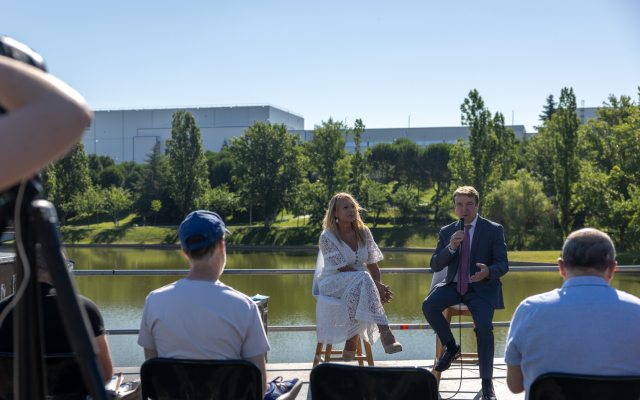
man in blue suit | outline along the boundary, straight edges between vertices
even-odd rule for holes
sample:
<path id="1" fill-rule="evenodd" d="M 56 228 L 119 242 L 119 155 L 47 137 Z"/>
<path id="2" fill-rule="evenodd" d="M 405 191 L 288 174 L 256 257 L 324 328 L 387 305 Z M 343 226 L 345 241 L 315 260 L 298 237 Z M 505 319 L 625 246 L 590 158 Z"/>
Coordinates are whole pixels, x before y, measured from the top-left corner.
<path id="1" fill-rule="evenodd" d="M 444 227 L 440 230 L 437 248 L 432 256 L 430 265 L 433 271 L 438 272 L 448 267 L 446 278 L 435 286 L 422 305 L 423 312 L 428 322 L 446 347 L 446 351 L 436 363 L 435 371 L 443 371 L 448 369 L 453 361 L 461 356 L 461 347 L 456 342 L 443 313 L 446 308 L 462 303 L 468 307 L 474 320 L 482 382 L 482 400 L 496 400 L 492 384 L 494 349 L 494 339 L 492 321 L 495 309 L 504 309 L 502 290 L 502 284 L 499 278 L 508 272 L 507 246 L 505 242 L 503 226 L 478 216 L 479 194 L 473 187 L 465 186 L 457 189 L 453 197 L 456 214 L 460 220 Z"/>

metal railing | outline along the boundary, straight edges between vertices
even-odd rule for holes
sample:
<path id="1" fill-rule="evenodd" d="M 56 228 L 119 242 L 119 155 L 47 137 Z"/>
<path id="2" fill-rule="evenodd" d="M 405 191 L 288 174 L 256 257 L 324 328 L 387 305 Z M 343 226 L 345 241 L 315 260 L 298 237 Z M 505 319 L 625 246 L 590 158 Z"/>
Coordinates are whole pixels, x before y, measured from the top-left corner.
<path id="1" fill-rule="evenodd" d="M 316 325 L 299 325 L 295 326 L 268 326 L 267 330 L 269 333 L 278 332 L 315 332 L 317 329 Z M 428 324 L 389 324 L 389 327 L 394 330 L 432 330 L 433 328 Z M 135 335 L 139 334 L 139 329 L 115 329 L 113 330 L 106 330 L 106 335 Z M 472 322 L 464 322 L 462 323 L 451 323 L 450 325 L 452 329 L 460 327 L 461 328 L 473 328 L 474 326 Z M 493 322 L 493 327 L 509 327 L 511 323 L 510 321 L 505 321 L 501 322 Z"/>
<path id="2" fill-rule="evenodd" d="M 187 275 L 189 271 L 187 268 L 182 270 L 74 270 L 73 274 L 77 276 L 178 276 Z M 224 275 L 313 275 L 315 270 L 313 269 L 224 269 Z M 433 274 L 433 270 L 429 268 L 380 268 L 381 274 Z M 551 272 L 558 271 L 558 266 L 550 266 L 546 265 L 538 266 L 515 267 L 511 267 L 508 273 L 519 272 Z M 640 265 L 634 265 L 632 266 L 618 266 L 618 272 L 640 272 Z"/>

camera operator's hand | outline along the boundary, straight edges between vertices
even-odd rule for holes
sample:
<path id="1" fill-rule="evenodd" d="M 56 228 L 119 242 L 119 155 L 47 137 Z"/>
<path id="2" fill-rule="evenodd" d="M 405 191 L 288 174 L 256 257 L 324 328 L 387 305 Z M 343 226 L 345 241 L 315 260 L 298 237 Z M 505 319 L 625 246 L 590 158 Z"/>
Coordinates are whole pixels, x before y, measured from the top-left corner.
<path id="1" fill-rule="evenodd" d="M 81 139 L 82 134 L 91 121 L 92 113 L 87 107 L 82 96 L 58 79 L 34 67 L 4 56 L 0 56 L 0 105 L 9 112 L 0 116 L 0 191 L 12 186 L 25 177 L 46 166 L 62 155 Z"/>

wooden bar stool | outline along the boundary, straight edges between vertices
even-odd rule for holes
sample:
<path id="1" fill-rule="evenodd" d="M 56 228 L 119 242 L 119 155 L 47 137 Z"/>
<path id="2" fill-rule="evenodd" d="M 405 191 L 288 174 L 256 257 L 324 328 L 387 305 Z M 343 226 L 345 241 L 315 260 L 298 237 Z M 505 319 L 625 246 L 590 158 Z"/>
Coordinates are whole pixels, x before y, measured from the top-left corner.
<path id="1" fill-rule="evenodd" d="M 457 316 L 466 316 L 473 317 L 465 304 L 460 304 L 446 309 L 443 313 L 448 323 L 451 324 L 452 317 Z M 461 357 L 452 363 L 452 367 L 455 364 L 479 364 L 478 355 L 477 353 L 461 353 Z M 445 351 L 446 347 L 445 345 L 441 343 L 440 339 L 438 336 L 436 347 L 436 354 L 433 366 L 435 369 L 436 362 Z M 436 378 L 439 387 L 442 372 L 431 369 Z M 474 327 L 475 329 L 475 322 Z"/>
<path id="2" fill-rule="evenodd" d="M 326 345 L 326 350 L 323 350 L 324 343 L 318 343 L 315 354 L 313 365 L 314 367 L 320 363 L 339 362 L 343 362 L 342 355 L 342 350 L 332 350 L 332 345 L 330 344 Z M 358 361 L 359 366 L 363 366 L 365 360 L 368 364 L 368 366 L 374 366 L 374 363 L 370 344 L 358 337 L 357 343 L 356 356 L 354 360 Z M 362 347 L 362 343 L 364 343 L 365 354 L 363 354 Z M 332 355 L 341 355 L 338 357 L 332 357 Z"/>

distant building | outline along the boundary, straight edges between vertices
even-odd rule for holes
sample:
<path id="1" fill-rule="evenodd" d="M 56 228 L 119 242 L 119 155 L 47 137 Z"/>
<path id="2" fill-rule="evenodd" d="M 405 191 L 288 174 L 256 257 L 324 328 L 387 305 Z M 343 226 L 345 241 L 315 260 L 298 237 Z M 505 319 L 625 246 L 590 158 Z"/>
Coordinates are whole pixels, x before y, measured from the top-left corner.
<path id="1" fill-rule="evenodd" d="M 578 116 L 582 123 L 585 124 L 588 122 L 588 119 L 597 119 L 596 110 L 601 107 L 581 107 L 576 110 Z"/>
<path id="2" fill-rule="evenodd" d="M 313 139 L 313 130 L 304 130 L 304 118 L 297 113 L 271 105 L 256 105 L 250 106 L 213 107 L 125 110 L 94 110 L 95 118 L 88 127 L 82 140 L 87 154 L 94 154 L 112 157 L 118 164 L 124 161 L 134 161 L 141 164 L 158 141 L 164 153 L 166 139 L 171 138 L 171 122 L 173 113 L 179 109 L 185 109 L 193 115 L 200 129 L 204 150 L 219 152 L 224 141 L 243 135 L 245 130 L 256 121 L 285 125 L 291 133 L 299 133 L 302 140 L 309 141 Z M 439 142 L 455 143 L 459 139 L 468 140 L 469 131 L 467 127 L 461 126 L 448 127 L 410 128 L 377 128 L 367 129 L 362 136 L 362 148 L 370 147 L 378 143 L 391 143 L 398 138 L 408 138 L 423 146 Z M 514 129 L 516 138 L 521 138 L 526 132 L 523 125 L 509 126 Z M 356 151 L 353 139 L 348 137 L 345 149 L 350 152 Z"/>
<path id="3" fill-rule="evenodd" d="M 179 109 L 185 109 L 193 115 L 200 130 L 204 149 L 219 152 L 224 141 L 244 134 L 245 129 L 256 121 L 284 124 L 291 130 L 304 130 L 304 118 L 300 115 L 284 109 L 269 105 L 257 105 L 259 106 L 209 107 L 160 109 L 124 110 L 94 110 L 94 118 L 82 139 L 87 154 L 105 155 L 114 159 L 117 164 L 127 161 L 143 162 L 158 141 L 162 152 L 164 152 L 166 139 L 171 137 L 172 114 Z"/>

